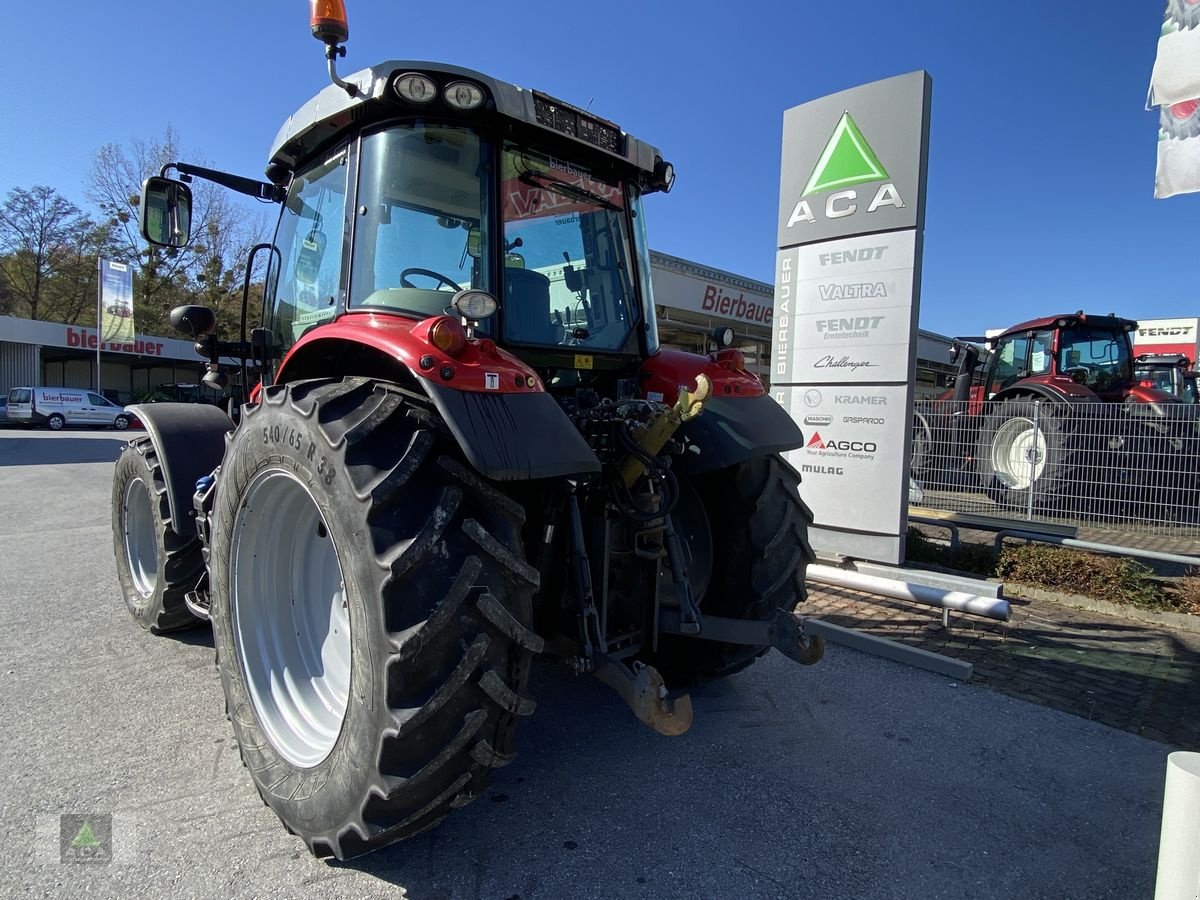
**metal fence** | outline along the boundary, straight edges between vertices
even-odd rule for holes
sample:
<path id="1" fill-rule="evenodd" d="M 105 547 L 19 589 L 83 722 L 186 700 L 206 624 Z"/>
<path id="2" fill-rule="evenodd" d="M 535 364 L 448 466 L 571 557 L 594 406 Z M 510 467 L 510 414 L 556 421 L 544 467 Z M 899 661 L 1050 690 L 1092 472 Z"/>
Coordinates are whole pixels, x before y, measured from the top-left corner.
<path id="1" fill-rule="evenodd" d="M 1099 530 L 1190 538 L 1200 538 L 1200 408 L 1181 404 L 1123 403 L 1061 403 L 1050 401 L 1012 400 L 1001 402 L 929 402 L 918 404 L 914 417 L 911 476 L 925 507 L 1037 522 L 1083 524 Z"/>

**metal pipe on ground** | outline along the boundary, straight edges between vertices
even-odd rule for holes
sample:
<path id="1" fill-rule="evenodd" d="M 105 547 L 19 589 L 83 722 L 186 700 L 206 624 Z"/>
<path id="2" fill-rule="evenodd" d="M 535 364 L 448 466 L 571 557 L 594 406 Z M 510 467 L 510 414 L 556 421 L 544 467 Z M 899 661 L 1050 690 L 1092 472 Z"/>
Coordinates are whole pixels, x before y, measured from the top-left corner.
<path id="1" fill-rule="evenodd" d="M 965 592 L 948 590 L 885 578 L 861 574 L 830 566 L 816 564 L 808 566 L 806 578 L 815 582 L 923 604 L 1008 622 L 1011 616 L 1011 606 L 1004 599 L 983 597 Z"/>
<path id="2" fill-rule="evenodd" d="M 1132 556 L 1193 566 L 1200 566 L 1200 558 L 1138 548 L 1104 544 L 1035 532 L 1012 529 L 998 532 L 995 538 L 994 547 L 997 553 L 1001 552 L 1004 538 L 1009 537 L 1042 543 L 1048 543 L 1066 547 L 1112 555 Z"/>

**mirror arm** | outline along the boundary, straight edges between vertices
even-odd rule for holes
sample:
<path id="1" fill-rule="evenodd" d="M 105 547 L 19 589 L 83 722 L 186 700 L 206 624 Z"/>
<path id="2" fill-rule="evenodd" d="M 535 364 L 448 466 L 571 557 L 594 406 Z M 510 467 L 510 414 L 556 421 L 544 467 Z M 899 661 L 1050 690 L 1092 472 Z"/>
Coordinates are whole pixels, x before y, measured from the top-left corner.
<path id="1" fill-rule="evenodd" d="M 173 162 L 165 164 L 160 171 L 160 177 L 166 177 L 169 170 L 174 169 L 179 173 L 183 181 L 190 181 L 193 175 L 241 193 L 263 200 L 282 203 L 286 195 L 286 189 L 282 186 L 256 180 L 186 163 Z"/>

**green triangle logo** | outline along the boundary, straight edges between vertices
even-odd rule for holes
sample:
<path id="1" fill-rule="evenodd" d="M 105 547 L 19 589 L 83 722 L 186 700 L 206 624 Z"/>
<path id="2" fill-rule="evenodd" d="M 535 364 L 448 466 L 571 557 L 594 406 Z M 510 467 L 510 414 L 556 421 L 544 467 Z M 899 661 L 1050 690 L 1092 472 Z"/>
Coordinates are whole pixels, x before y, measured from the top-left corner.
<path id="1" fill-rule="evenodd" d="M 887 179 L 889 175 L 866 140 L 861 131 L 848 112 L 844 112 L 823 151 L 811 175 L 801 196 L 806 196 L 856 184 Z"/>
<path id="2" fill-rule="evenodd" d="M 77 848 L 91 848 L 100 846 L 100 842 L 95 836 L 89 823 L 85 822 L 76 836 L 71 842 L 71 846 Z"/>

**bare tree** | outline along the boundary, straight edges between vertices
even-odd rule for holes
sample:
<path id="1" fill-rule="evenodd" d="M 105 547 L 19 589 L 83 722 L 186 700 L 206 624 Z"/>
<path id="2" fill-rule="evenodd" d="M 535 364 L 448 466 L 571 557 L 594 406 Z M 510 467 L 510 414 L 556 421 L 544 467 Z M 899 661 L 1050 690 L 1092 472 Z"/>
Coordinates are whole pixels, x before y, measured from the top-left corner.
<path id="1" fill-rule="evenodd" d="M 107 229 L 90 219 L 74 204 L 48 186 L 36 186 L 29 190 L 17 189 L 10 191 L 0 211 L 0 299 L 5 311 L 26 315 L 31 318 L 74 322 L 89 305 L 85 271 L 96 267 L 95 254 L 106 240 Z"/>
<path id="2" fill-rule="evenodd" d="M 127 149 L 111 143 L 98 149 L 90 177 L 89 196 L 112 226 L 117 258 L 135 265 L 135 315 L 140 327 L 153 331 L 167 329 L 169 310 L 180 303 L 203 302 L 221 311 L 229 306 L 229 295 L 240 288 L 240 277 L 248 249 L 266 229 L 262 221 L 237 203 L 226 189 L 198 179 L 193 183 L 192 243 L 178 250 L 150 246 L 141 237 L 137 221 L 141 187 L 146 176 L 155 175 L 168 163 L 186 161 L 204 165 L 203 159 L 186 153 L 175 130 L 169 126 L 160 140 L 133 140 Z"/>

